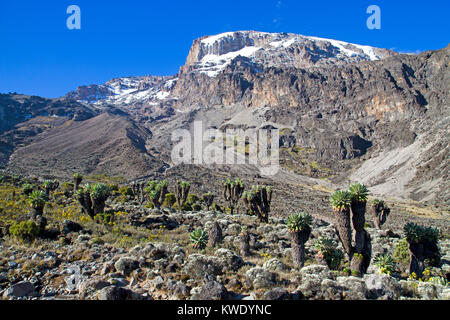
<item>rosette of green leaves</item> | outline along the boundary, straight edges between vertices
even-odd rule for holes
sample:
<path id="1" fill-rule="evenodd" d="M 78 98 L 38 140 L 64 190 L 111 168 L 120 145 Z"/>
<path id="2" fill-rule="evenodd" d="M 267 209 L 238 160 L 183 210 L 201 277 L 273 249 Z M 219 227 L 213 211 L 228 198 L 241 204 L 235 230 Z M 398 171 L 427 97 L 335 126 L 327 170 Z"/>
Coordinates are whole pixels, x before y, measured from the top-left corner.
<path id="1" fill-rule="evenodd" d="M 289 232 L 299 232 L 303 230 L 306 230 L 311 228 L 312 221 L 312 217 L 309 214 L 303 213 L 298 214 L 294 213 L 287 218 L 286 223 Z"/>
<path id="2" fill-rule="evenodd" d="M 352 201 L 359 202 L 363 202 L 367 201 L 368 195 L 368 190 L 366 186 L 362 184 L 358 183 L 356 183 L 351 185 L 350 184 L 349 190 L 351 198 Z"/>
<path id="3" fill-rule="evenodd" d="M 197 248 L 201 249 L 205 247 L 208 241 L 208 235 L 206 231 L 200 228 L 196 228 L 190 235 L 190 239 L 193 244 L 194 247 Z"/>
<path id="4" fill-rule="evenodd" d="M 350 192 L 341 190 L 339 190 L 335 192 L 330 196 L 330 202 L 334 210 L 342 210 L 349 209 L 351 202 L 351 196 Z"/>

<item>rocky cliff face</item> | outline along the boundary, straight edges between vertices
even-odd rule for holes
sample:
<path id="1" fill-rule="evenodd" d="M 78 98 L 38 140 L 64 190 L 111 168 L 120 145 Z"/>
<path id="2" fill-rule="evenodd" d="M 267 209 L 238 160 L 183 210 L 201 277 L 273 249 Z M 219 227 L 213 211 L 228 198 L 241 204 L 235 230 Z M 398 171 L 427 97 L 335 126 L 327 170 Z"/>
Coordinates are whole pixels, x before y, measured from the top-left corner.
<path id="1" fill-rule="evenodd" d="M 83 86 L 65 96 L 65 101 L 77 100 L 76 105 L 100 112 L 115 110 L 134 123 L 146 126 L 153 134 L 145 137 L 147 152 L 169 164 L 171 147 L 170 134 L 173 129 L 190 127 L 194 120 L 202 120 L 210 127 L 219 128 L 259 126 L 268 123 L 286 129 L 280 138 L 282 145 L 292 150 L 281 155 L 286 170 L 293 170 L 297 173 L 330 179 L 339 186 L 355 180 L 366 182 L 376 193 L 448 204 L 448 160 L 449 104 L 449 47 L 416 55 L 398 54 L 388 50 L 327 39 L 284 33 L 273 34 L 253 31 L 239 31 L 201 38 L 194 41 L 185 63 L 177 75 L 169 77 L 131 77 L 114 79 L 103 85 Z M 14 152 L 14 144 L 10 144 L 9 152 Z M 158 171 L 162 163 L 157 163 L 154 169 Z"/>
<path id="2" fill-rule="evenodd" d="M 239 56 L 249 58 L 252 64 L 265 68 L 270 67 L 287 68 L 291 67 L 300 68 L 306 68 L 316 66 L 326 66 L 358 62 L 379 60 L 397 53 L 384 49 L 363 46 L 335 40 L 284 33 L 268 33 L 252 31 L 240 31 L 221 34 L 215 36 L 203 37 L 194 41 L 185 64 L 180 70 L 180 74 L 193 71 L 197 71 L 214 77 L 227 66 L 235 58 Z"/>

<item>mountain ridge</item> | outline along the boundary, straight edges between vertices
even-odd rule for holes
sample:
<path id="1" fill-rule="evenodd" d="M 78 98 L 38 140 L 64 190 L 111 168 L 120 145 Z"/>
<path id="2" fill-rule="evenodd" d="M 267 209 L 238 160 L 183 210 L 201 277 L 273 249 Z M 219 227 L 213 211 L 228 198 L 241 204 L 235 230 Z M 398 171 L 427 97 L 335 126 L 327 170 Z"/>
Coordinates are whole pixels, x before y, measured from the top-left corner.
<path id="1" fill-rule="evenodd" d="M 445 160 L 448 156 L 448 133 L 449 47 L 416 55 L 398 54 L 388 50 L 380 49 L 385 56 L 373 60 L 368 48 L 332 40 L 289 34 L 273 34 L 235 32 L 195 39 L 185 63 L 177 75 L 163 77 L 153 76 L 114 78 L 105 84 L 80 87 L 59 100 L 68 102 L 67 109 L 73 104 L 93 112 L 87 121 L 107 111 L 126 118 L 127 123 L 152 131 L 151 136 L 136 130 L 145 139 L 145 150 L 133 144 L 133 137 L 127 137 L 124 143 L 137 153 L 141 151 L 152 159 L 149 166 L 137 164 L 139 168 L 129 177 L 149 176 L 153 172 L 168 172 L 175 169 L 170 163 L 171 142 L 169 133 L 178 128 L 192 129 L 193 122 L 199 120 L 205 122 L 205 128 L 244 128 L 270 122 L 284 130 L 279 140 L 282 146 L 281 165 L 287 172 L 328 180 L 336 189 L 355 180 L 363 181 L 377 193 L 449 206 L 448 165 Z M 11 136 L 3 162 L 10 169 L 26 172 L 33 169 L 26 164 L 28 157 L 36 159 L 39 148 L 26 148 L 34 144 L 43 146 L 48 141 L 43 127 L 33 139 L 23 142 L 13 130 L 3 134 Z M 128 159 L 125 154 L 115 157 L 115 148 L 103 149 L 105 158 L 114 158 L 118 167 Z M 246 56 L 235 53 L 256 45 L 262 47 Z M 213 64 L 204 64 L 204 58 L 215 53 L 218 57 L 225 56 L 224 60 L 206 59 Z M 10 154 L 23 156 L 23 161 L 7 161 Z M 252 177 L 251 170 L 244 168 L 236 171 Z M 32 161 L 35 171 L 43 170 L 42 164 Z M 193 167 L 182 174 L 191 175 L 197 169 Z M 218 169 L 214 168 L 209 174 L 212 181 Z M 200 52 L 202 40 L 209 51 Z M 82 133 L 72 129 L 72 135 L 81 137 Z M 110 118 L 101 118 L 107 123 L 114 120 Z"/>

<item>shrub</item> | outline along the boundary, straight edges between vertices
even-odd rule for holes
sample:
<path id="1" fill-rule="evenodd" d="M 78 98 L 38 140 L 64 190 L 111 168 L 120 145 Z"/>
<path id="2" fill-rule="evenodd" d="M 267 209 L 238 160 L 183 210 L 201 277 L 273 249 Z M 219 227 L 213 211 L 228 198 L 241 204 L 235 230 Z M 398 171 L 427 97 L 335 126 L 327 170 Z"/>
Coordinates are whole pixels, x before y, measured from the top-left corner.
<path id="1" fill-rule="evenodd" d="M 27 196 L 29 196 L 33 191 L 33 186 L 30 184 L 23 184 L 22 187 L 22 193 Z"/>
<path id="2" fill-rule="evenodd" d="M 341 210 L 349 209 L 351 202 L 351 194 L 347 191 L 337 190 L 339 191 L 334 192 L 330 197 L 330 202 L 334 210 L 338 211 Z"/>
<path id="3" fill-rule="evenodd" d="M 193 209 L 191 205 L 185 202 L 182 206 L 181 209 L 183 211 L 193 211 Z M 180 209 L 177 203 L 176 203 L 171 207 L 176 210 L 180 210 Z"/>
<path id="4" fill-rule="evenodd" d="M 394 248 L 393 258 L 395 262 L 396 262 L 400 264 L 405 267 L 409 266 L 410 260 L 410 256 L 408 248 L 408 243 L 406 239 L 406 237 L 398 242 L 397 243 Z"/>
<path id="5" fill-rule="evenodd" d="M 344 253 L 340 250 L 336 248 L 337 244 L 333 240 L 328 238 L 320 237 L 314 244 L 315 248 L 322 254 L 330 269 L 338 269 L 341 263 L 344 258 Z"/>
<path id="6" fill-rule="evenodd" d="M 34 221 L 29 220 L 27 221 L 23 221 L 19 223 L 15 222 L 9 229 L 10 234 L 15 238 L 22 241 L 26 241 L 31 242 L 36 239 L 40 232 L 38 227 Z"/>
<path id="7" fill-rule="evenodd" d="M 167 193 L 165 196 L 162 206 L 168 208 L 172 207 L 176 202 L 176 197 L 174 193 Z"/>
<path id="8" fill-rule="evenodd" d="M 201 249 L 205 248 L 206 245 L 208 241 L 208 235 L 206 231 L 200 228 L 195 229 L 190 235 L 190 239 L 193 244 L 194 247 L 197 248 Z"/>
<path id="9" fill-rule="evenodd" d="M 118 188 L 118 191 L 121 195 L 126 196 L 133 196 L 133 192 L 131 188 L 127 186 L 123 186 L 123 187 Z"/>
<path id="10" fill-rule="evenodd" d="M 375 199 L 371 201 L 371 206 L 378 206 L 383 207 L 385 206 L 385 202 L 383 200 L 379 199 Z"/>
<path id="11" fill-rule="evenodd" d="M 378 254 L 378 255 L 374 257 L 374 259 L 373 264 L 377 267 L 379 268 L 379 272 L 382 273 L 390 275 L 391 273 L 395 271 L 395 262 L 392 256 L 387 254 Z"/>
<path id="12" fill-rule="evenodd" d="M 89 191 L 90 195 L 93 200 L 106 200 L 111 195 L 111 191 L 110 187 L 102 183 L 98 183 L 91 186 L 90 185 Z"/>
<path id="13" fill-rule="evenodd" d="M 197 195 L 193 194 L 189 194 L 187 197 L 186 202 L 192 205 L 193 204 L 198 202 L 199 201 L 199 197 Z"/>
<path id="14" fill-rule="evenodd" d="M 148 186 L 144 189 L 153 205 L 157 208 L 159 209 L 163 202 L 167 193 L 168 182 L 165 179 L 160 182 L 156 180 L 153 180 L 148 183 Z"/>
<path id="15" fill-rule="evenodd" d="M 106 185 L 102 183 L 98 183 L 93 185 L 87 184 L 81 188 L 76 191 L 76 197 L 81 205 L 84 211 L 92 218 L 99 213 L 103 213 L 105 205 L 106 200 L 111 194 L 111 189 Z"/>
<path id="16" fill-rule="evenodd" d="M 66 197 L 70 197 L 72 192 L 73 192 L 74 186 L 74 184 L 66 182 L 63 182 L 61 185 L 61 190 L 64 194 Z"/>
<path id="17" fill-rule="evenodd" d="M 95 222 L 100 223 L 107 225 L 109 225 L 113 223 L 115 219 L 115 217 L 114 212 L 104 212 L 96 215 L 95 214 L 94 220 Z"/>
<path id="18" fill-rule="evenodd" d="M 108 186 L 112 193 L 113 192 L 115 191 L 121 193 L 119 186 L 116 184 L 108 184 Z M 122 187 L 125 188 L 132 190 L 128 187 Z M 128 190 L 127 192 L 127 196 L 128 195 L 130 195 L 130 194 L 128 194 Z M 133 194 L 131 190 L 131 193 L 131 196 Z"/>

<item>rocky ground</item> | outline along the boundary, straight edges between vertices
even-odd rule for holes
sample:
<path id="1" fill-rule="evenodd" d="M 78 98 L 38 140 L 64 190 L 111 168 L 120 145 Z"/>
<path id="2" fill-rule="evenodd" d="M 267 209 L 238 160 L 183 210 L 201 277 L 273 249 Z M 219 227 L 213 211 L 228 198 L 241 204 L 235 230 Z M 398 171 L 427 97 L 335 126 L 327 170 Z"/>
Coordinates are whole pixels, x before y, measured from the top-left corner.
<path id="1" fill-rule="evenodd" d="M 80 213 L 78 205 L 72 199 L 55 192 L 52 202 L 46 206 L 45 215 L 49 221 L 45 235 L 31 243 L 20 242 L 8 235 L 5 227 L 0 241 L 0 294 L 3 299 L 104 299 L 108 300 L 137 299 L 157 300 L 162 299 L 236 299 L 241 300 L 276 299 L 450 299 L 450 286 L 409 279 L 404 264 L 397 263 L 395 272 L 389 275 L 381 273 L 372 263 L 364 277 L 351 276 L 345 270 L 344 262 L 333 270 L 318 261 L 314 244 L 321 236 L 335 240 L 338 249 L 342 250 L 333 224 L 314 216 L 311 235 L 306 244 L 306 262 L 303 268 L 295 269 L 292 264 L 288 232 L 283 217 L 270 216 L 269 223 L 260 223 L 256 217 L 245 214 L 230 214 L 211 211 L 177 211 L 167 208 L 161 210 L 148 208 L 131 199 L 119 201 L 120 197 L 116 196 L 108 200 L 106 212 L 115 212 L 114 222 L 106 224 L 91 221 Z M 372 238 L 372 258 L 380 253 L 394 254 L 394 249 L 403 236 L 403 224 L 391 225 L 389 231 L 372 228 L 368 213 L 366 229 Z M 199 227 L 209 230 L 215 220 L 223 232 L 222 241 L 215 246 L 197 249 L 192 246 L 189 237 L 190 232 Z M 17 193 L 14 206 L 5 196 L 8 186 L 0 186 L 2 226 L 6 216 L 15 217 L 26 213 L 22 196 Z M 442 258 L 440 267 L 431 269 L 431 275 L 440 275 L 448 279 L 450 271 L 450 240 L 445 232 L 439 242 Z M 242 227 L 246 227 L 250 234 L 250 256 L 241 257 L 239 244 Z"/>

